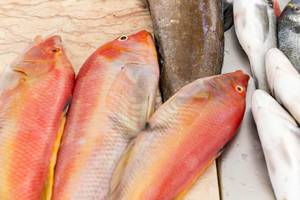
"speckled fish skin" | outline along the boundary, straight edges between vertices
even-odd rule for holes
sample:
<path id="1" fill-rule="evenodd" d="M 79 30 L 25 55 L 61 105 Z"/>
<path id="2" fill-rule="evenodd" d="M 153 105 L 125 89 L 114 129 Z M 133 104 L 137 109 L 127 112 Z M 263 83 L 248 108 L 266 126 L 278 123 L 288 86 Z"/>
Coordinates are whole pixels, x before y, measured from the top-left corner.
<path id="1" fill-rule="evenodd" d="M 74 72 L 70 62 L 66 56 L 59 36 L 53 36 L 43 40 L 38 36 L 32 47 L 27 50 L 24 54 L 17 59 L 0 74 L 0 183 L 0 200 L 34 200 L 47 199 L 47 193 L 51 187 L 53 170 L 57 151 L 57 142 L 60 139 L 64 125 L 66 108 L 71 97 L 74 81 Z"/>
<path id="2" fill-rule="evenodd" d="M 148 0 L 154 28 L 154 32 L 159 46 L 159 50 L 162 57 L 162 65 L 161 84 L 163 100 L 165 101 L 183 86 L 198 78 L 209 76 L 221 73 L 221 69 L 223 60 L 224 42 L 224 35 L 222 15 L 221 1 L 201 0 L 169 1 L 171 0 Z"/>
<path id="3" fill-rule="evenodd" d="M 281 13 L 285 7 L 290 1 L 291 0 L 274 0 L 273 3 L 274 12 L 277 17 L 279 17 Z"/>
<path id="4" fill-rule="evenodd" d="M 112 182 L 110 200 L 171 200 L 186 192 L 187 190 L 199 176 L 219 154 L 224 145 L 233 137 L 243 117 L 245 106 L 245 95 L 249 76 L 239 71 L 228 74 L 199 79 L 189 84 L 181 89 L 155 112 L 150 119 L 147 128 L 141 133 L 137 137 L 131 144 L 121 160 L 115 172 Z"/>
<path id="5" fill-rule="evenodd" d="M 292 0 L 285 8 L 281 14 L 278 20 L 278 42 L 279 48 L 289 59 L 295 68 L 300 72 L 300 48 L 299 44 L 300 40 L 300 0 Z"/>
<path id="6" fill-rule="evenodd" d="M 236 33 L 239 41 L 242 47 L 246 53 L 250 61 L 252 74 L 256 84 L 256 87 L 268 91 L 268 87 L 265 69 L 265 55 L 268 50 L 277 46 L 276 31 L 276 18 L 273 9 L 269 6 L 269 1 L 265 0 L 234 0 L 234 21 Z"/>
<path id="7" fill-rule="evenodd" d="M 139 133 L 145 126 L 145 124 L 151 114 L 154 107 L 159 75 L 159 69 L 155 47 L 151 36 L 147 31 L 142 31 L 127 37 L 123 36 L 106 44 L 98 49 L 90 56 L 82 67 L 79 73 L 74 91 L 74 96 L 68 117 L 67 123 L 58 158 L 55 174 L 55 182 L 54 187 L 53 200 L 66 200 L 70 199 L 75 200 L 96 200 L 106 199 L 112 174 L 121 155 L 126 148 L 129 141 Z"/>
<path id="8" fill-rule="evenodd" d="M 298 200 L 300 195 L 300 156 L 299 158 L 300 150 L 300 130 L 296 122 L 269 94 L 261 90 L 256 90 L 252 98 L 252 110 L 265 156 L 269 174 L 276 197 L 279 200 Z"/>
<path id="9" fill-rule="evenodd" d="M 286 56 L 278 49 L 274 48 L 269 50 L 266 56 L 266 68 L 269 86 L 271 91 L 273 95 L 279 103 L 283 105 L 292 115 L 296 119 L 299 124 L 300 122 L 300 103 L 299 105 L 300 99 L 300 75 L 296 69 L 293 66 Z"/>

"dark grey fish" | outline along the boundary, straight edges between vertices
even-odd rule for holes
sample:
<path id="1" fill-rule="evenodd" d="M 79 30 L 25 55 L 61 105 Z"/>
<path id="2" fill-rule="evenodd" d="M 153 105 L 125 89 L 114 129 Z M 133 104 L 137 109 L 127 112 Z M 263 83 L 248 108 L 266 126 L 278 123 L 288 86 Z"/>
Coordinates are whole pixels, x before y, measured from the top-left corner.
<path id="1" fill-rule="evenodd" d="M 220 74 L 223 60 L 224 42 L 223 44 L 224 35 L 222 15 L 221 1 L 209 0 L 186 0 L 182 1 L 158 0 L 148 0 L 155 31 L 155 35 L 159 45 L 159 50 L 162 57 L 162 74 L 161 87 L 164 100 L 166 100 L 183 86 L 196 79 L 203 77 Z"/>
<path id="2" fill-rule="evenodd" d="M 281 14 L 278 21 L 278 40 L 279 48 L 289 59 L 296 69 L 300 72 L 300 0 L 291 0 L 285 8 Z"/>

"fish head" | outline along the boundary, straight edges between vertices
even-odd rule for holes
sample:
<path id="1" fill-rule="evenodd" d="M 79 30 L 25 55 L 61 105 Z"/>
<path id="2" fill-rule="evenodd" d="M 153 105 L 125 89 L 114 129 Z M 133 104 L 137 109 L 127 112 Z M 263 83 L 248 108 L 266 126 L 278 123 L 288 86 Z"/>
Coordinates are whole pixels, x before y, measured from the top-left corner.
<path id="1" fill-rule="evenodd" d="M 291 0 L 286 6 L 283 11 L 281 15 L 281 16 L 284 15 L 282 16 L 287 16 L 293 21 L 299 21 L 300 19 L 299 20 L 300 8 L 300 0 Z"/>
<path id="2" fill-rule="evenodd" d="M 114 40 L 101 47 L 98 53 L 105 57 L 106 59 L 110 60 L 114 60 L 118 59 L 126 62 L 137 63 L 152 63 L 157 62 L 157 56 L 155 46 L 151 34 L 144 30 L 131 35 L 122 35 Z"/>
<path id="3" fill-rule="evenodd" d="M 39 76 L 48 72 L 54 68 L 58 66 L 62 66 L 63 62 L 69 62 L 64 52 L 61 39 L 59 36 L 55 35 L 47 38 L 43 40 L 39 35 L 34 40 L 33 44 L 25 51 L 25 53 L 20 56 L 11 64 L 11 68 L 15 71 L 30 77 L 34 77 Z"/>
<path id="4" fill-rule="evenodd" d="M 245 98 L 247 89 L 248 81 L 250 77 L 246 74 L 244 73 L 240 70 L 234 72 L 225 74 L 223 75 L 217 76 L 210 81 L 209 85 L 212 95 L 216 97 L 217 98 L 224 99 L 224 96 L 226 99 L 230 99 L 232 100 L 228 103 L 232 103 L 241 104 L 243 107 L 245 103 Z"/>

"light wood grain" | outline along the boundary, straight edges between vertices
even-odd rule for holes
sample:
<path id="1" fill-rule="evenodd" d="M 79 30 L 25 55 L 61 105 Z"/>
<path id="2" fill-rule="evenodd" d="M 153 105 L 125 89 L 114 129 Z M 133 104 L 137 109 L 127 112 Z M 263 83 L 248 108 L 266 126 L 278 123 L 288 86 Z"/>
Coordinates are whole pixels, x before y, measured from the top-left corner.
<path id="1" fill-rule="evenodd" d="M 123 34 L 128 34 L 136 32 L 142 29 L 152 32 L 152 23 L 148 9 L 144 1 L 140 0 L 54 0 L 50 1 L 44 0 L 4 0 L 0 2 L 0 74 L 2 69 L 11 63 L 14 58 L 24 50 L 37 34 L 45 37 L 53 34 L 57 34 L 61 36 L 67 52 L 76 72 L 91 53 L 101 45 Z M 219 195 L 216 168 L 214 163 L 197 183 L 190 193 L 186 196 L 186 200 L 219 200 Z"/>
<path id="2" fill-rule="evenodd" d="M 141 29 L 152 31 L 152 26 L 148 10 L 144 3 L 138 0 L 131 0 L 127 1 L 119 0 L 77 0 L 51 1 L 41 0 L 21 1 L 23 0 L 15 1 L 12 0 L 8 1 L 0 1 L 0 62 L 1 66 L 9 64 L 16 55 L 22 52 L 24 48 L 28 45 L 36 35 L 47 36 L 53 34 L 59 34 L 62 38 L 74 67 L 77 71 L 87 57 L 98 47 L 106 42 L 115 38 L 122 34 L 126 34 L 133 33 Z"/>

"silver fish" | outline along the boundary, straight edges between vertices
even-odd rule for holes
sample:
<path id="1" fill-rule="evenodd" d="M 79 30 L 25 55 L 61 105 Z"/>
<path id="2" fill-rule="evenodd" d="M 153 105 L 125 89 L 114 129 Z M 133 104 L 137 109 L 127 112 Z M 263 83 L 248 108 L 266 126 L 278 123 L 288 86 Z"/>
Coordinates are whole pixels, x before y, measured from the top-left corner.
<path id="1" fill-rule="evenodd" d="M 300 130 L 296 122 L 269 94 L 261 90 L 256 90 L 252 99 L 252 111 L 257 127 L 267 164 L 269 174 L 276 197 L 279 200 L 299 200 L 300 192 L 300 156 L 299 158 L 300 150 Z"/>
<path id="2" fill-rule="evenodd" d="M 269 1 L 263 0 L 234 0 L 234 17 L 236 33 L 240 43 L 247 55 L 249 59 L 251 66 L 251 70 L 258 88 L 268 91 L 268 88 L 265 70 L 265 54 L 267 50 L 273 47 L 276 47 L 276 20 L 273 9 L 269 6 Z"/>

